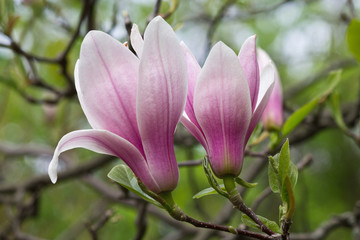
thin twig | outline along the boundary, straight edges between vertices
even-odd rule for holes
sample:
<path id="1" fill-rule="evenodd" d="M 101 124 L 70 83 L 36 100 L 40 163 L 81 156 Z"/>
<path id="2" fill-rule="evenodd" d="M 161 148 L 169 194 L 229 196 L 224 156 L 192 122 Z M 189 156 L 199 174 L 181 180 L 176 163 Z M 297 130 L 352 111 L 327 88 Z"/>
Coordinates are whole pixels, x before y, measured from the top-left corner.
<path id="1" fill-rule="evenodd" d="M 311 233 L 293 233 L 291 237 L 292 240 L 320 240 L 325 239 L 325 237 L 329 235 L 331 232 L 340 227 L 352 227 L 352 223 L 354 219 L 354 214 L 350 212 L 347 212 L 340 215 L 333 217 L 327 221 L 322 224 L 321 226 Z"/>
<path id="2" fill-rule="evenodd" d="M 101 156 L 85 164 L 72 168 L 66 170 L 66 171 L 58 173 L 58 182 L 64 181 L 69 179 L 78 177 L 85 174 L 89 173 L 107 164 L 116 159 L 116 157 L 110 156 Z M 21 188 L 27 191 L 32 191 L 38 188 L 42 188 L 47 187 L 52 184 L 47 174 L 32 178 L 20 183 L 6 185 L 0 186 L 0 193 L 13 193 L 17 191 L 17 190 Z"/>
<path id="3" fill-rule="evenodd" d="M 352 18 L 356 18 L 356 10 L 354 4 L 352 0 L 347 0 L 347 4 L 350 10 L 350 13 Z"/>
<path id="4" fill-rule="evenodd" d="M 147 228 L 147 207 L 148 203 L 143 201 L 141 201 L 138 203 L 139 207 L 138 214 L 136 219 L 135 224 L 137 227 L 137 232 L 135 237 L 134 240 L 142 240 L 145 235 Z"/>
<path id="5" fill-rule="evenodd" d="M 162 2 L 162 0 L 156 0 L 153 10 L 151 14 L 148 18 L 148 22 L 146 23 L 148 23 L 159 14 L 160 7 Z"/>
<path id="6" fill-rule="evenodd" d="M 92 240 L 98 240 L 98 231 L 103 227 L 113 214 L 115 212 L 111 209 L 107 209 L 104 214 L 102 214 L 96 222 L 90 226 L 88 226 L 88 231 L 89 231 L 92 238 Z"/>
<path id="7" fill-rule="evenodd" d="M 228 8 L 233 5 L 236 1 L 232 0 L 227 0 L 221 7 L 214 18 L 210 21 L 209 26 L 207 33 L 208 44 L 207 45 L 207 53 L 210 52 L 213 37 L 218 26 Z"/>
<path id="8" fill-rule="evenodd" d="M 200 160 L 188 160 L 184 162 L 179 162 L 178 165 L 180 167 L 197 166 L 200 166 L 202 163 L 202 159 L 198 159 Z"/>
<path id="9" fill-rule="evenodd" d="M 253 181 L 255 177 L 259 174 L 266 165 L 267 161 L 267 159 L 263 158 L 257 158 L 253 160 L 252 165 L 246 170 L 248 171 L 244 171 L 243 179 L 247 179 L 249 181 Z M 228 202 L 226 202 L 223 207 L 217 214 L 215 218 L 211 221 L 220 224 L 224 224 L 228 223 L 236 212 L 234 209 L 232 204 Z M 199 240 L 205 240 L 210 238 L 214 233 L 214 231 L 202 231 L 198 233 L 194 239 Z M 245 192 L 245 188 L 241 188 L 240 190 L 240 194 L 243 194 Z"/>

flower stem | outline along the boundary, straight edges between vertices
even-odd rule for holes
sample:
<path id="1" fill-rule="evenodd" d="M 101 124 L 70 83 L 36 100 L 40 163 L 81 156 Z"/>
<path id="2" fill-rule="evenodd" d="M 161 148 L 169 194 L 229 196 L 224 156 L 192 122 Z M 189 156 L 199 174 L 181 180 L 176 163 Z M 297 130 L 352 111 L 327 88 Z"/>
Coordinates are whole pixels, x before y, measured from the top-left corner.
<path id="1" fill-rule="evenodd" d="M 171 205 L 170 211 L 167 209 L 170 215 L 177 220 L 190 223 L 191 224 L 196 227 L 211 229 L 227 232 L 238 235 L 241 235 L 263 240 L 274 240 L 274 238 L 268 236 L 253 232 L 236 228 L 235 228 L 231 226 L 226 226 L 210 223 L 199 221 L 185 214 L 178 206 L 173 199 L 171 192 L 166 192 L 158 194 L 166 201 L 166 202 L 170 207 Z"/>
<path id="2" fill-rule="evenodd" d="M 232 204 L 239 210 L 251 218 L 255 223 L 259 225 L 261 231 L 269 235 L 273 235 L 276 234 L 276 233 L 267 227 L 257 216 L 251 209 L 246 206 L 241 197 L 239 192 L 237 191 L 234 177 L 229 175 L 224 177 L 223 178 L 224 185 L 226 190 L 229 194 L 229 199 Z"/>
<path id="3" fill-rule="evenodd" d="M 289 201 L 287 207 L 288 208 L 283 220 L 282 221 L 282 238 L 283 240 L 287 240 L 290 239 L 289 234 L 290 236 L 289 231 L 292 223 L 292 219 L 295 209 L 295 199 L 291 183 L 289 176 L 286 176 L 285 181 L 285 185 L 288 193 Z"/>
<path id="4" fill-rule="evenodd" d="M 258 233 L 240 229 L 241 228 L 235 228 L 231 226 L 226 226 L 205 222 L 199 221 L 185 214 L 175 202 L 172 196 L 172 192 L 164 192 L 157 194 L 152 192 L 148 190 L 142 182 L 138 180 L 139 185 L 142 190 L 161 204 L 170 215 L 170 216 L 179 221 L 186 222 L 191 224 L 196 227 L 211 229 L 232 233 L 232 234 L 246 236 L 262 240 L 278 240 L 277 236 L 269 236 Z"/>

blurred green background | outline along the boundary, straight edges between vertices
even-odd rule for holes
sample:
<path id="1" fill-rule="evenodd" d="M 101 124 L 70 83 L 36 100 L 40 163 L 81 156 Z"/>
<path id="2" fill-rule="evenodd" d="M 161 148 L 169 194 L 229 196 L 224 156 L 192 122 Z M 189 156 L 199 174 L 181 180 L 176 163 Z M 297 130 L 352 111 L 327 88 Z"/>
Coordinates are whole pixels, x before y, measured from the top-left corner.
<path id="1" fill-rule="evenodd" d="M 187 44 L 202 65 L 211 45 L 218 41 L 223 41 L 237 53 L 245 39 L 250 35 L 257 34 L 257 44 L 269 53 L 279 70 L 284 90 L 286 115 L 311 100 L 320 89 L 330 70 L 343 69 L 341 81 L 336 90 L 340 95 L 341 105 L 359 103 L 360 67 L 346 45 L 346 33 L 349 22 L 354 15 L 360 15 L 360 1 L 354 1 L 353 13 L 346 0 L 299 0 L 287 1 L 253 0 L 231 1 L 209 0 L 182 0 L 167 21 L 175 29 L 179 39 Z M 0 186 L 23 183 L 34 177 L 46 173 L 52 150 L 63 135 L 72 130 L 90 128 L 76 97 L 64 97 L 55 104 L 31 103 L 24 95 L 37 99 L 54 99 L 54 93 L 33 84 L 31 77 L 34 72 L 47 84 L 61 91 L 67 89 L 68 83 L 58 65 L 34 61 L 34 67 L 23 57 L 3 45 L 9 45 L 11 40 L 3 33 L 10 30 L 12 38 L 24 51 L 47 58 L 54 58 L 63 52 L 76 28 L 85 1 L 73 0 L 0 0 L 1 9 L 0 58 Z M 353 211 L 356 201 L 360 200 L 360 147 L 338 128 L 322 128 L 318 133 L 293 145 L 290 140 L 292 162 L 298 162 L 309 152 L 314 158 L 312 164 L 300 173 L 295 192 L 297 207 L 291 232 L 310 232 L 332 216 L 348 211 Z M 135 209 L 108 201 L 81 179 L 73 179 L 41 190 L 37 214 L 23 222 L 22 231 L 44 239 L 92 239 L 86 226 L 92 223 L 108 209 L 115 210 L 110 219 L 99 231 L 99 239 L 134 239 L 137 230 L 135 222 L 137 214 Z M 156 1 L 97 0 L 95 4 L 92 27 L 109 33 L 122 42 L 129 41 L 125 26 L 124 11 L 128 13 L 132 22 L 137 23 L 143 31 Z M 181 168 L 179 185 L 174 194 L 179 205 L 190 215 L 204 219 L 214 217 L 226 201 L 219 196 L 211 196 L 193 201 L 192 196 L 201 189 L 209 186 L 200 166 L 187 168 Z M 145 239 L 169 239 L 176 229 L 150 215 Z M 72 77 L 75 62 L 79 55 L 80 44 L 89 27 L 86 22 L 80 26 L 80 32 L 68 55 L 66 72 Z M 277 221 L 280 198 L 272 194 L 260 206 L 256 213 Z M 201 159 L 206 152 L 199 146 L 189 147 L 177 145 L 176 150 L 177 160 Z M 258 186 L 246 192 L 244 198 L 249 206 L 259 193 L 268 186 L 266 167 L 257 177 Z M 74 150 L 65 156 L 71 160 L 68 164 L 79 165 L 98 155 L 85 150 Z M 113 166 L 121 161 L 117 159 L 94 173 L 96 177 L 114 186 L 106 175 Z M 42 154 L 10 154 L 4 150 L 12 147 L 22 149 L 25 145 L 38 149 Z M 351 229 L 341 228 L 331 233 L 326 239 L 351 239 Z M 4 203 L 0 208 L 0 230 L 10 222 Z M 164 14 L 170 11 L 175 1 L 163 1 L 159 12 Z M 253 163 L 253 158 L 247 156 L 242 176 Z M 237 226 L 240 222 L 240 214 L 235 214 L 230 223 Z M 350 127 L 352 132 L 359 134 L 359 124 L 353 122 Z M 326 102 L 318 111 L 325 111 L 330 108 Z M 218 15 L 224 6 L 227 6 L 221 16 Z M 194 239 L 190 236 L 185 239 Z"/>

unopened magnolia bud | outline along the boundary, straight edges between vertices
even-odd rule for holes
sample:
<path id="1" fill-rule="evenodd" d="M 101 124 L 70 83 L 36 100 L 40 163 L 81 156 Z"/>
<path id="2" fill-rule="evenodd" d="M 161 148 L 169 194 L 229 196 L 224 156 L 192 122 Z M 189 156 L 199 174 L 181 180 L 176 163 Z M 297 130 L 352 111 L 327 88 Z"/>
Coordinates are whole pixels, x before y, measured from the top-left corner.
<path id="1" fill-rule="evenodd" d="M 283 105 L 282 88 L 281 83 L 277 69 L 275 68 L 275 85 L 267 105 L 262 115 L 262 123 L 265 129 L 270 130 L 278 130 L 282 127 L 283 123 Z M 264 67 L 265 63 L 269 62 L 271 60 L 267 53 L 263 49 L 258 49 L 257 53 L 260 71 L 261 72 Z"/>

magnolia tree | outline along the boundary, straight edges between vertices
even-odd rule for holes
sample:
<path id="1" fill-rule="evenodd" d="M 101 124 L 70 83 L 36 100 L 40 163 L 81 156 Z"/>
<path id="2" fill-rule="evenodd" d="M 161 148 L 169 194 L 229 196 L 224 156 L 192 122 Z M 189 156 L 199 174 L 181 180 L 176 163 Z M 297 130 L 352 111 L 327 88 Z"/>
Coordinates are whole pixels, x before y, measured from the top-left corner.
<path id="1" fill-rule="evenodd" d="M 331 54 L 338 56 L 345 43 L 343 39 L 334 43 L 334 47 L 317 52 L 324 63 L 303 67 L 311 74 L 305 74 L 293 68 L 307 49 L 301 34 L 297 39 L 288 38 L 299 50 L 280 46 L 278 55 L 290 50 L 289 62 L 281 62 L 277 54 L 268 54 L 273 39 L 260 31 L 264 27 L 251 25 L 261 15 L 269 15 L 276 11 L 287 13 L 285 21 L 290 21 L 293 14 L 303 14 L 312 8 L 320 9 L 331 1 L 315 4 L 310 1 L 281 1 L 267 5 L 261 1 L 209 1 L 133 2 L 121 3 L 106 1 L 85 0 L 80 3 L 66 2 L 4 0 L 1 4 L 0 78 L 2 82 L 0 100 L 4 108 L 16 108 L 23 113 L 25 124 L 17 118 L 5 118 L 0 149 L 2 155 L 4 178 L 0 185 L 1 221 L 1 239 L 275 239 L 360 239 L 359 147 L 360 139 L 356 126 L 359 115 L 359 68 L 355 59 L 342 53 L 347 58 L 333 64 Z M 338 21 L 346 28 L 347 46 L 355 58 L 360 59 L 360 22 L 356 20 L 357 6 L 351 1 L 346 1 L 337 12 L 343 18 Z M 306 29 L 299 32 L 308 34 L 309 46 L 327 44 L 325 29 L 331 25 L 324 20 L 315 33 L 326 37 L 317 39 Z M 242 46 L 233 44 L 228 26 L 231 21 L 243 21 Z M 337 138 L 347 143 L 342 144 L 336 139 L 313 139 L 315 135 L 331 128 L 337 129 Z M 45 32 L 54 36 L 43 40 L 34 34 L 39 32 L 33 24 L 48 20 Z M 294 81 L 296 73 L 311 80 L 298 81 L 296 86 L 282 88 L 282 83 Z M 302 171 L 308 165 L 313 174 L 307 189 Z M 324 141 L 334 143 L 337 149 L 308 147 Z M 346 172 L 324 178 L 317 173 L 325 169 Z M 20 138 L 9 138 L 5 135 L 23 132 L 33 132 Z M 79 19 L 72 25 L 70 11 L 80 12 Z M 329 164 L 333 153 L 338 154 L 336 161 L 345 161 L 339 165 Z M 24 158 L 19 165 L 12 166 L 8 158 Z M 85 151 L 67 151 L 75 148 L 83 148 L 96 152 L 94 156 Z M 202 30 L 207 31 L 205 44 L 199 40 Z M 315 191 L 314 198 L 324 195 L 317 205 L 311 195 Z M 200 33 L 184 34 L 196 27 Z M 62 35 L 71 35 L 69 40 L 62 42 Z M 15 117 L 17 110 L 5 113 Z M 310 73 L 316 69 L 322 69 L 319 74 Z M 61 32 L 53 32 L 52 27 L 60 28 Z M 332 200 L 348 203 L 336 205 Z M 140 31 L 134 20 L 145 29 Z M 35 125 L 42 134 L 30 128 Z M 59 144 L 46 144 L 51 139 Z M 139 11 L 146 5 L 149 11 Z M 333 234 L 338 227 L 344 230 Z M 345 94 L 347 101 L 339 101 Z M 348 164 L 346 169 L 335 169 Z M 337 192 L 333 188 L 344 189 Z"/>

